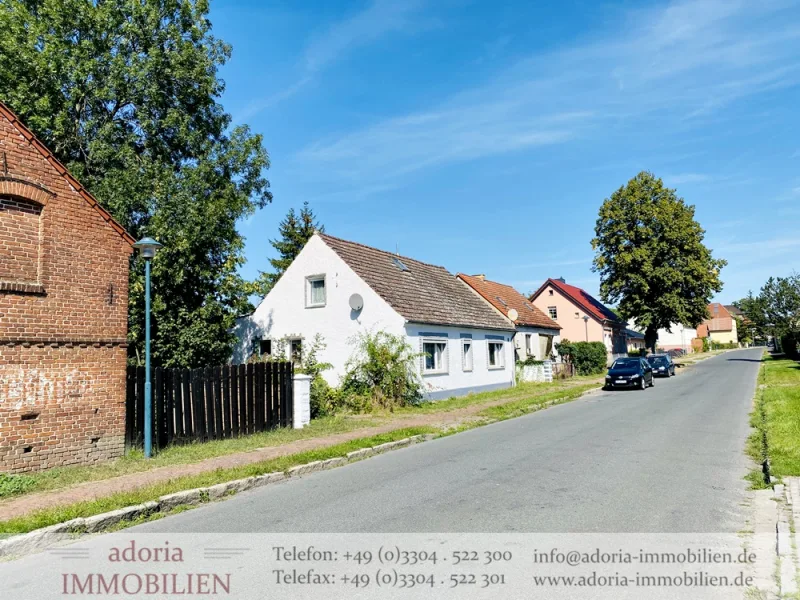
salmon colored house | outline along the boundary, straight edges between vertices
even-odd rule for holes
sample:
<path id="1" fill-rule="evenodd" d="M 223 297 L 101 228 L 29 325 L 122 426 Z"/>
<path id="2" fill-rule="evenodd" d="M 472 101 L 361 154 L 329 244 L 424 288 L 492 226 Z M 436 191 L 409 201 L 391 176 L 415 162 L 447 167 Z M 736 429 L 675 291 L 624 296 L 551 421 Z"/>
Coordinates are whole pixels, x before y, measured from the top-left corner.
<path id="1" fill-rule="evenodd" d="M 561 326 L 561 339 L 576 342 L 584 341 L 593 342 L 603 342 L 608 349 L 609 360 L 627 354 L 626 322 L 584 290 L 568 284 L 562 279 L 549 278 L 531 297 L 530 302 Z"/>
<path id="2" fill-rule="evenodd" d="M 719 303 L 712 303 L 708 305 L 708 311 L 711 318 L 704 321 L 701 325 L 697 327 L 697 338 L 709 338 L 714 342 L 722 344 L 738 343 L 738 338 L 737 323 L 730 311 L 723 305 Z"/>

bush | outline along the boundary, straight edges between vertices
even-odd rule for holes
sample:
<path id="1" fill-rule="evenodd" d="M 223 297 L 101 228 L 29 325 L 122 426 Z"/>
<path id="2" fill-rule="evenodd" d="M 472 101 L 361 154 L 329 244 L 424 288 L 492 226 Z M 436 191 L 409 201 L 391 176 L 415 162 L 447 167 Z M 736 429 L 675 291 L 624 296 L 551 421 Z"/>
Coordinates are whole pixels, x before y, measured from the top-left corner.
<path id="1" fill-rule="evenodd" d="M 580 342 L 574 343 L 564 339 L 561 343 L 555 345 L 559 353 L 566 361 L 573 364 L 578 375 L 589 375 L 602 373 L 606 369 L 607 363 L 607 349 L 604 343 L 600 342 Z"/>
<path id="2" fill-rule="evenodd" d="M 710 349 L 713 350 L 735 349 L 739 348 L 738 343 L 719 343 L 712 340 L 710 343 Z"/>
<path id="3" fill-rule="evenodd" d="M 798 344 L 800 341 L 800 334 L 789 332 L 781 336 L 780 341 L 782 350 L 787 357 L 793 360 L 797 360 L 800 359 L 800 352 L 798 352 Z"/>
<path id="4" fill-rule="evenodd" d="M 343 403 L 353 410 L 365 411 L 375 405 L 390 408 L 418 403 L 422 399 L 421 386 L 416 367 L 416 361 L 420 355 L 414 352 L 404 337 L 380 331 L 375 333 L 363 332 L 354 337 L 355 351 L 348 361 L 341 388 L 342 393 L 346 396 Z"/>
<path id="5" fill-rule="evenodd" d="M 36 481 L 33 477 L 26 475 L 0 473 L 0 498 L 6 497 L 23 493 L 27 491 L 35 485 Z"/>
<path id="6" fill-rule="evenodd" d="M 647 349 L 642 348 L 644 349 L 640 349 L 628 352 L 628 356 L 631 357 L 637 358 L 642 357 L 646 357 L 647 355 Z"/>

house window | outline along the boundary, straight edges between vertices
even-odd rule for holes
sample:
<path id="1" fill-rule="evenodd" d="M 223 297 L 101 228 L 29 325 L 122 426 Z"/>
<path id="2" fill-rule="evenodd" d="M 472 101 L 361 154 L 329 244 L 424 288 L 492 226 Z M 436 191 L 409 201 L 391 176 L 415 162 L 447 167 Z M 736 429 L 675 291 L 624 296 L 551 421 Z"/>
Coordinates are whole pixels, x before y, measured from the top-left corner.
<path id="1" fill-rule="evenodd" d="M 549 291 L 549 295 L 552 296 L 554 295 L 554 292 L 551 288 Z"/>
<path id="2" fill-rule="evenodd" d="M 447 342 L 444 340 L 423 340 L 422 349 L 423 355 L 423 372 L 426 374 L 447 373 Z"/>
<path id="3" fill-rule="evenodd" d="M 270 356 L 272 353 L 272 340 L 268 339 L 263 339 L 259 341 L 259 351 L 262 356 Z"/>
<path id="4" fill-rule="evenodd" d="M 307 289 L 306 308 L 326 306 L 326 283 L 324 275 L 316 275 L 307 278 Z"/>
<path id="5" fill-rule="evenodd" d="M 290 339 L 290 351 L 291 361 L 296 364 L 302 363 L 302 340 L 298 338 Z"/>
<path id="6" fill-rule="evenodd" d="M 534 355 L 532 347 L 532 334 L 526 334 L 525 339 L 525 345 L 526 355 L 528 356 L 532 356 Z"/>
<path id="7" fill-rule="evenodd" d="M 470 339 L 462 339 L 462 367 L 463 371 L 467 372 L 471 372 L 473 369 L 473 341 Z"/>
<path id="8" fill-rule="evenodd" d="M 557 307 L 553 306 L 549 306 L 551 307 L 548 307 L 548 312 L 551 319 L 556 320 L 557 320 L 558 316 L 557 311 Z"/>
<path id="9" fill-rule="evenodd" d="M 505 365 L 504 354 L 504 342 L 488 341 L 488 365 L 490 369 L 503 369 Z"/>

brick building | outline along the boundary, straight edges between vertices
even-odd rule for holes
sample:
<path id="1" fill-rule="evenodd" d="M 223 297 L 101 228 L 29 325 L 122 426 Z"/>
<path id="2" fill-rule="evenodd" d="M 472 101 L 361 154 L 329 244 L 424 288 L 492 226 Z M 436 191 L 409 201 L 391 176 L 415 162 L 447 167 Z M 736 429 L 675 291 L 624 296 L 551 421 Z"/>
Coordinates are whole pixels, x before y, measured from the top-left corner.
<path id="1" fill-rule="evenodd" d="M 0 472 L 18 472 L 71 464 L 85 464 L 120 456 L 124 449 L 125 380 L 129 259 L 133 240 L 6 106 L 0 102 Z"/>

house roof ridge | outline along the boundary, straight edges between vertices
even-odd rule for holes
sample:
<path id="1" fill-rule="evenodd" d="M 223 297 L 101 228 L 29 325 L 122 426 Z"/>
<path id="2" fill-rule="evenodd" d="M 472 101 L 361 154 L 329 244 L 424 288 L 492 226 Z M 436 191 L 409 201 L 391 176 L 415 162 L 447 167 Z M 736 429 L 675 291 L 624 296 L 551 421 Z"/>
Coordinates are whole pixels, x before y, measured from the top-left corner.
<path id="1" fill-rule="evenodd" d="M 99 202 L 68 170 L 53 154 L 4 102 L 0 100 L 0 112 L 43 157 L 70 186 L 101 215 L 101 216 L 124 240 L 133 246 L 135 239 L 112 216 Z"/>
<path id="2" fill-rule="evenodd" d="M 439 269 L 447 270 L 444 266 L 426 262 L 408 256 L 400 255 L 396 253 L 343 238 L 331 235 L 325 232 L 318 232 L 315 233 L 322 238 L 329 238 L 341 242 L 347 243 L 374 251 L 376 251 L 398 259 L 412 261 L 418 264 Z"/>

